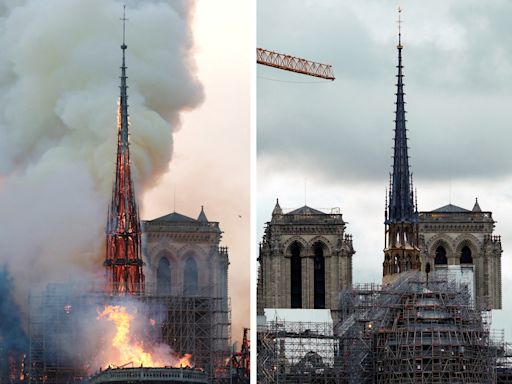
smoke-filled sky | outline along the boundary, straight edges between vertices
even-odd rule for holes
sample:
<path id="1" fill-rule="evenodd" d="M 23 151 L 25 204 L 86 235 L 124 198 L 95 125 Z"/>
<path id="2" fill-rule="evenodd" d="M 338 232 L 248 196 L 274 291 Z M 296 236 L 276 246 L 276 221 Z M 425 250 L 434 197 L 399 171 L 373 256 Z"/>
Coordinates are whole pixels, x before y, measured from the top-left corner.
<path id="1" fill-rule="evenodd" d="M 264 223 L 269 220 L 277 196 L 282 207 L 298 207 L 306 204 L 321 208 L 340 207 L 348 224 L 346 230 L 354 236 L 354 282 L 381 282 L 384 239 L 384 198 L 391 165 L 397 56 L 397 3 L 393 1 L 306 1 L 286 0 L 278 2 L 259 0 L 257 8 L 257 46 L 333 65 L 336 80 L 332 82 L 302 76 L 261 66 L 257 67 L 257 125 L 258 163 L 257 211 L 258 239 L 262 235 Z M 446 1 L 424 2 L 405 0 L 400 3 L 402 14 L 404 81 L 411 163 L 420 210 L 431 210 L 450 203 L 471 210 L 477 196 L 482 209 L 492 211 L 496 223 L 496 233 L 503 236 L 502 274 L 504 310 L 493 311 L 494 327 L 505 329 L 507 339 L 512 339 L 512 323 L 506 320 L 512 313 L 512 297 L 506 293 L 512 288 L 512 217 L 512 159 L 509 148 L 512 119 L 512 46 L 509 16 L 512 12 L 512 3 L 503 0 L 481 1 Z"/>
<path id="2" fill-rule="evenodd" d="M 114 173 L 117 104 L 121 57 L 122 28 L 120 20 L 123 2 L 127 4 L 127 56 L 132 160 L 142 219 L 150 219 L 171 212 L 171 184 L 177 184 L 176 210 L 194 217 L 203 204 L 210 220 L 220 221 L 225 233 L 223 245 L 231 246 L 231 276 L 239 276 L 231 282 L 235 331 L 248 324 L 248 306 L 240 299 L 248 297 L 248 220 L 248 136 L 248 27 L 237 18 L 248 18 L 247 5 L 238 5 L 236 1 L 216 2 L 216 9 L 206 1 L 172 0 L 127 1 L 81 0 L 2 0 L 0 4 L 0 139 L 0 215 L 4 222 L 0 236 L 0 264 L 6 264 L 14 281 L 17 301 L 25 305 L 29 289 L 41 287 L 50 281 L 74 280 L 90 275 L 102 278 L 101 266 L 104 255 L 104 229 Z M 231 45 L 235 52 L 226 54 L 223 50 Z"/>
<path id="3" fill-rule="evenodd" d="M 202 204 L 209 221 L 219 221 L 223 236 L 222 245 L 229 247 L 229 291 L 232 307 L 232 341 L 240 341 L 242 337 L 242 328 L 250 326 L 249 312 L 250 304 L 250 276 L 249 261 L 250 239 L 250 189 L 249 118 L 250 73 L 252 48 L 250 39 L 252 14 L 250 2 L 234 0 L 200 0 L 197 4 L 193 22 L 195 46 L 195 58 L 198 69 L 197 74 L 204 88 L 205 100 L 199 108 L 183 114 L 182 128 L 174 135 L 174 152 L 169 171 L 162 178 L 158 187 L 150 191 L 144 198 L 145 206 L 143 218 L 152 219 L 175 210 L 190 217 L 198 217 Z"/>

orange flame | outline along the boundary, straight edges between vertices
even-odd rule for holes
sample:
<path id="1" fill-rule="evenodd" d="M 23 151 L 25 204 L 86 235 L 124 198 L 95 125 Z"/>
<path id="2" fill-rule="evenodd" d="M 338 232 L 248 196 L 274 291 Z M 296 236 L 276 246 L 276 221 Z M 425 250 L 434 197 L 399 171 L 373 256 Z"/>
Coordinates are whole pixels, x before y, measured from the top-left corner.
<path id="1" fill-rule="evenodd" d="M 192 367 L 190 360 L 192 356 L 189 354 L 180 357 L 167 348 L 163 352 L 161 348 L 154 349 L 162 352 L 155 352 L 147 351 L 142 341 L 137 340 L 131 332 L 130 326 L 135 316 L 127 311 L 126 307 L 118 305 L 110 305 L 105 307 L 103 311 L 99 313 L 97 319 L 105 319 L 114 323 L 116 329 L 115 334 L 111 341 L 112 348 L 109 349 L 108 358 L 109 361 L 104 363 L 104 369 L 111 365 L 120 366 L 130 364 L 134 366 L 159 367 L 166 367 L 170 366 L 177 367 Z"/>
<path id="2" fill-rule="evenodd" d="M 186 353 L 180 358 L 178 363 L 174 366 L 177 368 L 188 368 L 192 367 L 190 360 L 190 358 L 193 356 L 190 354 Z"/>
<path id="3" fill-rule="evenodd" d="M 20 375 L 19 379 L 21 380 L 19 381 L 24 381 L 25 379 L 25 365 L 26 353 L 25 353 L 21 362 Z"/>

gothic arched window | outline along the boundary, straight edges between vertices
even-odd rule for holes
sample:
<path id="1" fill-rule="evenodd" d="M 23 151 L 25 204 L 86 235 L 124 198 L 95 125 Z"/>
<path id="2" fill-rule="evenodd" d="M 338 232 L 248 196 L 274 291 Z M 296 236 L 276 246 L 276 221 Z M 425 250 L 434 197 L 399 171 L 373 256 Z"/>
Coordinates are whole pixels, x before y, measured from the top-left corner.
<path id="1" fill-rule="evenodd" d="M 161 257 L 158 263 L 157 270 L 157 295 L 169 295 L 171 292 L 171 269 L 169 261 L 166 257 Z"/>
<path id="2" fill-rule="evenodd" d="M 325 309 L 325 259 L 323 253 L 323 247 L 321 243 L 316 243 L 314 246 L 314 309 Z"/>
<path id="3" fill-rule="evenodd" d="M 291 308 L 302 308 L 302 273 L 300 251 L 301 253 L 300 245 L 297 243 L 293 243 L 291 246 L 291 257 L 290 262 L 291 280 Z"/>
<path id="4" fill-rule="evenodd" d="M 461 251 L 460 262 L 460 264 L 473 264 L 472 253 L 469 247 L 468 246 L 464 246 Z"/>
<path id="5" fill-rule="evenodd" d="M 188 257 L 185 263 L 184 276 L 184 295 L 188 296 L 192 295 L 196 295 L 198 292 L 198 271 L 196 262 L 193 257 Z"/>
<path id="6" fill-rule="evenodd" d="M 437 265 L 442 264 L 440 265 L 447 264 L 446 249 L 442 246 L 438 246 L 436 249 L 435 253 L 435 257 L 434 264 Z"/>

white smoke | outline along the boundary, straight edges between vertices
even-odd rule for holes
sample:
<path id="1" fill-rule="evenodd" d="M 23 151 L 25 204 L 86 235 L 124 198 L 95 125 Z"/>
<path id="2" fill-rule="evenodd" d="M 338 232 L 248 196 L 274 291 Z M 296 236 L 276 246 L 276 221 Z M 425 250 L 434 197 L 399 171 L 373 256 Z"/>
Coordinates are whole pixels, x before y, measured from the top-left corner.
<path id="1" fill-rule="evenodd" d="M 25 300 L 30 288 L 43 286 L 49 281 L 73 280 L 86 274 L 101 274 L 104 245 L 104 229 L 114 174 L 117 102 L 121 59 L 122 24 L 122 2 L 101 0 L 34 0 L 16 1 L 0 0 L 0 158 L 0 213 L 3 223 L 0 233 L 0 264 L 6 263 L 14 279 L 18 300 Z M 196 76 L 193 39 L 190 27 L 195 1 L 185 0 L 153 1 L 127 1 L 127 65 L 132 158 L 136 190 L 139 196 L 167 170 L 172 150 L 172 130 L 179 126 L 181 111 L 195 108 L 203 99 L 202 87 Z"/>

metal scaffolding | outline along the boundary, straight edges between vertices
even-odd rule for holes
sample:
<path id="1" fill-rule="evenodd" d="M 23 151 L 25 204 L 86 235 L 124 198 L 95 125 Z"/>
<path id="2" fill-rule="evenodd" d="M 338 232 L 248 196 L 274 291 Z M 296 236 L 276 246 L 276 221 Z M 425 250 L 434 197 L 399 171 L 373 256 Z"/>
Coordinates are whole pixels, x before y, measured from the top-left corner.
<path id="1" fill-rule="evenodd" d="M 335 317 L 339 320 L 334 324 L 313 323 L 267 322 L 258 327 L 258 380 L 262 383 L 318 383 L 377 384 L 430 383 L 482 384 L 496 382 L 496 361 L 498 350 L 496 339 L 503 340 L 502 336 L 493 334 L 489 328 L 490 320 L 472 305 L 467 288 L 457 282 L 431 278 L 429 283 L 419 272 L 409 272 L 397 277 L 394 283 L 384 286 L 373 284 L 360 285 L 340 293 L 340 304 Z"/>
<path id="2" fill-rule="evenodd" d="M 227 299 L 198 296 L 191 297 L 155 296 L 149 296 L 144 298 L 150 309 L 149 315 L 153 318 L 166 317 L 162 323 L 161 340 L 169 345 L 180 354 L 188 353 L 192 354 L 195 367 L 204 369 L 209 379 L 218 382 L 227 381 L 229 377 L 228 363 L 230 356 L 230 327 L 231 321 L 230 316 L 229 303 Z"/>
<path id="3" fill-rule="evenodd" d="M 501 341 L 497 345 L 496 378 L 497 376 L 496 383 L 499 384 L 512 384 L 512 343 L 505 342 L 504 333 L 502 330 L 501 333 L 495 338 Z"/>
<path id="4" fill-rule="evenodd" d="M 284 320 L 268 322 L 265 326 L 258 326 L 257 351 L 258 355 L 257 364 L 258 383 L 341 383 L 341 372 L 337 363 L 337 339 L 333 334 L 333 328 L 332 323 L 314 322 L 291 322 Z"/>
<path id="5" fill-rule="evenodd" d="M 101 345 L 100 340 L 87 338 L 80 331 L 83 322 L 104 305 L 116 304 L 118 299 L 100 292 L 96 293 L 68 284 L 51 284 L 44 293 L 30 296 L 29 321 L 29 378 L 31 383 L 53 383 L 57 384 L 81 381 L 90 373 L 97 371 L 99 367 L 91 367 L 86 365 L 91 356 L 85 356 L 86 351 L 100 351 Z M 226 363 L 230 355 L 230 305 L 227 299 L 200 296 L 183 297 L 165 296 L 146 296 L 137 298 L 149 308 L 147 315 L 161 324 L 157 340 L 167 344 L 180 355 L 190 352 L 195 367 L 204 370 L 210 383 L 228 381 L 229 373 Z M 69 348 L 78 344 L 81 348 Z"/>
<path id="6" fill-rule="evenodd" d="M 340 339 L 340 353 L 343 357 L 343 364 L 347 383 L 458 383 L 462 384 L 485 383 L 494 383 L 496 379 L 496 352 L 487 322 L 472 304 L 467 289 L 453 281 L 441 280 L 426 281 L 423 274 L 409 273 L 399 277 L 394 283 L 381 288 L 361 286 L 342 293 L 340 303 L 340 320 L 335 331 Z"/>

